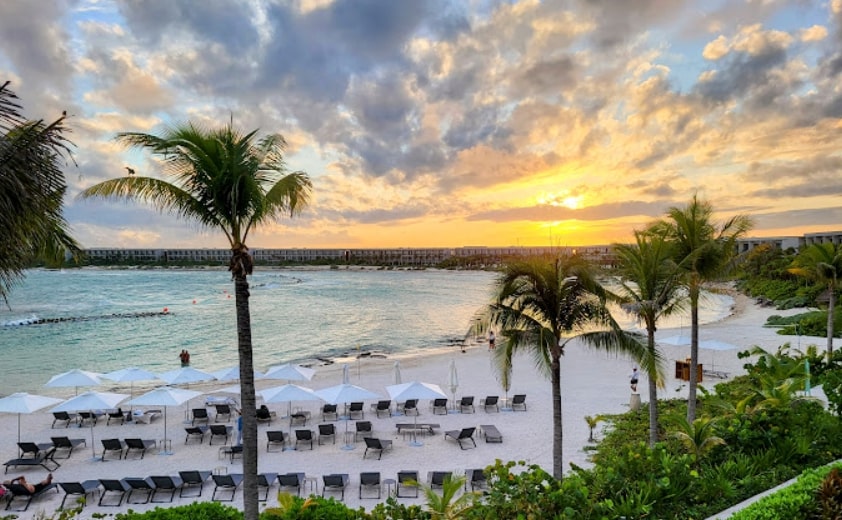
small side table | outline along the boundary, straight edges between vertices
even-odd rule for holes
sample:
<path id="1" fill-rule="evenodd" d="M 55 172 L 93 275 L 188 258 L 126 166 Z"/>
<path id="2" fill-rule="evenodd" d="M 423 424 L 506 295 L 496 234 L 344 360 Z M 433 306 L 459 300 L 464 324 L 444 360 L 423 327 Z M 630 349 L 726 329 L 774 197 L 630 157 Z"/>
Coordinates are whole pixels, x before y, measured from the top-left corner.
<path id="1" fill-rule="evenodd" d="M 388 478 L 383 480 L 383 484 L 384 484 L 387 497 L 396 495 L 396 488 L 397 484 L 395 479 Z"/>
<path id="2" fill-rule="evenodd" d="M 305 476 L 303 482 L 303 487 L 306 493 L 307 489 L 313 494 L 318 492 L 318 478 L 315 476 Z"/>

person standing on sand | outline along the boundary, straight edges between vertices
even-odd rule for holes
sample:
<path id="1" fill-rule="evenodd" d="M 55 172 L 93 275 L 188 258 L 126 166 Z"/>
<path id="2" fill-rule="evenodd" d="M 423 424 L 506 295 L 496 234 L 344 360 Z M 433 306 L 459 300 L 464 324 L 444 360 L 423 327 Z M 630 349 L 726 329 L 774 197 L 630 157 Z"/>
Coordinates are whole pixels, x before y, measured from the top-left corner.
<path id="1" fill-rule="evenodd" d="M 241 411 L 238 408 L 237 412 L 238 416 L 237 421 L 238 436 L 236 445 L 241 447 L 242 443 L 243 420 Z"/>
<path id="2" fill-rule="evenodd" d="M 493 331 L 489 331 L 488 342 L 489 340 L 489 350 L 494 350 L 495 348 L 496 337 Z"/>
<path id="3" fill-rule="evenodd" d="M 639 378 L 639 374 L 638 369 L 637 367 L 634 367 L 632 372 L 630 376 L 630 385 L 632 392 L 636 392 L 637 390 L 637 386 Z"/>

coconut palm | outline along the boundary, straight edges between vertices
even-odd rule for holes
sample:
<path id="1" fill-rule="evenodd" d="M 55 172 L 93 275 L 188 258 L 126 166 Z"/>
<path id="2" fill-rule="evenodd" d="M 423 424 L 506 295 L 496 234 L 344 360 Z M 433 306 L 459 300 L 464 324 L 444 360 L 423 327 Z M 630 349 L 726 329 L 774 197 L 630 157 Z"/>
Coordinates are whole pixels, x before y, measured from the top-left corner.
<path id="1" fill-rule="evenodd" d="M 70 142 L 66 137 L 65 114 L 49 124 L 42 120 L 28 121 L 20 114 L 21 108 L 14 93 L 8 89 L 9 81 L 0 86 L 0 242 L 3 246 L 0 255 L 0 296 L 5 302 L 11 287 L 22 279 L 24 270 L 34 258 L 42 258 L 55 262 L 63 262 L 66 249 L 78 255 L 81 247 L 70 237 L 62 212 L 62 201 L 67 187 L 62 169 L 67 160 L 72 161 Z"/>
<path id="2" fill-rule="evenodd" d="M 832 358 L 834 327 L 834 312 L 836 304 L 836 292 L 842 279 L 842 244 L 835 244 L 827 242 L 819 244 L 812 244 L 801 251 L 795 259 L 789 272 L 815 281 L 825 286 L 828 297 L 827 334 L 827 352 L 828 360 Z"/>
<path id="3" fill-rule="evenodd" d="M 479 494 L 472 492 L 466 492 L 457 497 L 462 490 L 467 477 L 446 476 L 443 481 L 440 494 L 430 486 L 419 483 L 415 483 L 422 491 L 426 499 L 426 508 L 433 520 L 455 520 L 464 517 L 476 504 Z"/>
<path id="4" fill-rule="evenodd" d="M 584 344 L 610 352 L 630 354 L 641 366 L 651 372 L 659 362 L 640 342 L 623 332 L 605 307 L 609 294 L 595 279 L 588 264 L 577 256 L 562 256 L 555 258 L 534 258 L 505 265 L 497 283 L 494 299 L 487 307 L 485 320 L 499 331 L 499 345 L 494 354 L 502 370 L 506 369 L 514 353 L 524 351 L 531 353 L 537 366 L 549 375 L 552 387 L 553 416 L 553 476 L 562 479 L 562 461 L 561 355 L 572 339 L 580 339 Z"/>
<path id="5" fill-rule="evenodd" d="M 679 272 L 671 258 L 672 252 L 670 246 L 663 233 L 635 231 L 635 244 L 614 244 L 614 250 L 618 264 L 618 270 L 621 278 L 618 293 L 623 302 L 620 307 L 644 324 L 647 332 L 647 346 L 651 356 L 659 355 L 655 339 L 658 321 L 679 309 L 682 299 L 679 293 L 680 287 Z M 650 446 L 654 447 L 658 439 L 658 422 L 657 391 L 658 387 L 663 387 L 663 378 L 659 378 L 657 373 L 648 373 Z"/>
<path id="6" fill-rule="evenodd" d="M 683 284 L 687 287 L 691 316 L 691 355 L 687 420 L 692 423 L 696 416 L 696 409 L 698 364 L 699 302 L 701 291 L 704 285 L 723 276 L 731 265 L 736 253 L 736 240 L 752 228 L 752 220 L 743 214 L 732 217 L 720 226 L 713 222 L 713 207 L 709 202 L 701 200 L 695 194 L 689 204 L 683 207 L 671 207 L 667 212 L 667 218 L 653 225 L 653 230 L 664 233 L 672 243 L 674 259 L 679 268 L 683 273 Z"/>
<path id="7" fill-rule="evenodd" d="M 246 243 L 249 234 L 256 226 L 273 220 L 285 214 L 292 216 L 299 212 L 308 201 L 312 183 L 304 172 L 287 172 L 284 160 L 285 139 L 276 133 L 257 140 L 255 131 L 244 134 L 229 125 L 216 129 L 206 129 L 191 123 L 165 128 L 160 136 L 133 132 L 117 134 L 116 140 L 129 147 L 143 149 L 160 158 L 164 173 L 172 182 L 154 177 L 131 175 L 106 181 L 90 187 L 79 195 L 83 198 L 96 198 L 135 200 L 149 203 L 162 211 L 171 212 L 208 228 L 222 230 L 232 251 L 229 269 L 234 280 L 243 427 L 244 510 L 246 520 L 258 519 L 257 469 L 257 436 L 254 376 L 250 319 L 248 277 L 253 272 L 253 262 Z"/>

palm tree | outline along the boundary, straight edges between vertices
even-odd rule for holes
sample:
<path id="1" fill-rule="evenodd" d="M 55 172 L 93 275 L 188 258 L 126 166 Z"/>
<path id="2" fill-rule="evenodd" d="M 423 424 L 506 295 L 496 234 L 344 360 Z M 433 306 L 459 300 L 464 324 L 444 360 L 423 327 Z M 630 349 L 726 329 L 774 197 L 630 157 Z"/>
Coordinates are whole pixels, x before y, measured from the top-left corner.
<path id="1" fill-rule="evenodd" d="M 680 288 L 679 272 L 671 258 L 672 252 L 664 234 L 656 231 L 646 232 L 635 231 L 635 244 L 615 244 L 614 249 L 619 266 L 619 273 L 621 277 L 619 295 L 623 302 L 620 306 L 644 324 L 647 332 L 647 347 L 652 357 L 659 355 L 655 341 L 658 320 L 671 314 L 680 307 L 681 299 L 678 293 Z M 650 446 L 653 448 L 658 439 L 658 423 L 657 390 L 659 386 L 663 387 L 663 378 L 659 378 L 657 373 L 648 373 Z"/>
<path id="2" fill-rule="evenodd" d="M 731 265 L 736 253 L 736 240 L 752 228 L 752 220 L 743 214 L 732 217 L 720 226 L 712 222 L 713 212 L 712 205 L 694 195 L 690 203 L 683 207 L 672 207 L 668 210 L 666 219 L 654 224 L 653 229 L 659 232 L 663 231 L 672 243 L 675 262 L 683 273 L 683 283 L 688 291 L 691 315 L 691 355 L 687 420 L 691 422 L 696 418 L 697 379 L 698 366 L 699 298 L 704 284 L 722 276 Z"/>
<path id="3" fill-rule="evenodd" d="M 693 458 L 695 466 L 698 468 L 702 458 L 715 447 L 726 444 L 724 440 L 720 437 L 715 435 L 714 427 L 716 422 L 709 417 L 701 417 L 691 422 L 687 421 L 685 417 L 679 416 L 675 418 L 678 429 L 672 432 L 671 435 L 682 443 L 687 451 Z"/>
<path id="4" fill-rule="evenodd" d="M 827 335 L 827 355 L 829 361 L 832 357 L 833 349 L 834 321 L 834 312 L 836 304 L 836 292 L 839 288 L 840 279 L 842 279 L 842 244 L 835 244 L 828 242 L 819 244 L 812 244 L 801 251 L 795 259 L 789 272 L 816 281 L 825 286 L 828 298 Z"/>
<path id="5" fill-rule="evenodd" d="M 433 520 L 455 520 L 461 518 L 474 507 L 478 497 L 477 493 L 467 492 L 456 498 L 457 495 L 461 492 L 466 480 L 464 476 L 459 477 L 447 476 L 444 480 L 439 494 L 429 486 L 419 483 L 415 484 L 422 489 L 426 499 L 428 512 Z"/>
<path id="6" fill-rule="evenodd" d="M 496 286 L 494 300 L 486 309 L 485 323 L 495 325 L 499 332 L 500 344 L 495 351 L 495 358 L 504 371 L 513 354 L 522 350 L 531 353 L 538 367 L 547 373 L 551 381 L 553 409 L 553 475 L 560 480 L 563 476 L 562 462 L 561 356 L 571 340 L 577 338 L 590 346 L 612 352 L 631 354 L 648 371 L 654 370 L 659 360 L 650 356 L 650 352 L 635 339 L 623 332 L 605 307 L 609 294 L 594 278 L 589 265 L 577 256 L 562 256 L 555 258 L 537 258 L 506 264 Z"/>
<path id="7" fill-rule="evenodd" d="M 287 172 L 284 160 L 285 139 L 275 133 L 256 141 L 256 130 L 244 135 L 230 125 L 217 129 L 207 129 L 189 123 L 164 129 L 161 136 L 133 132 L 117 134 L 116 140 L 129 147 L 144 149 L 161 159 L 165 175 L 171 177 L 172 182 L 153 177 L 134 175 L 109 180 L 90 187 L 80 194 L 81 198 L 136 199 L 151 204 L 161 211 L 175 212 L 179 217 L 194 221 L 205 227 L 221 230 L 227 239 L 232 252 L 229 269 L 234 279 L 243 427 L 244 512 L 246 520 L 258 519 L 257 468 L 257 436 L 255 395 L 250 318 L 248 276 L 253 272 L 253 262 L 246 243 L 250 231 L 256 226 L 273 220 L 284 214 L 295 215 L 307 204 L 312 183 L 304 172 Z"/>
<path id="8" fill-rule="evenodd" d="M 21 107 L 17 102 L 17 96 L 9 90 L 8 81 L 0 87 L 0 245 L 0 295 L 8 306 L 7 296 L 12 287 L 22 279 L 24 270 L 34 258 L 46 258 L 53 261 L 63 261 L 66 249 L 79 255 L 81 247 L 70 237 L 62 212 L 62 200 L 67 188 L 61 166 L 67 161 L 72 161 L 71 144 L 66 137 L 65 114 L 49 124 L 41 120 L 28 122 L 20 113 Z"/>

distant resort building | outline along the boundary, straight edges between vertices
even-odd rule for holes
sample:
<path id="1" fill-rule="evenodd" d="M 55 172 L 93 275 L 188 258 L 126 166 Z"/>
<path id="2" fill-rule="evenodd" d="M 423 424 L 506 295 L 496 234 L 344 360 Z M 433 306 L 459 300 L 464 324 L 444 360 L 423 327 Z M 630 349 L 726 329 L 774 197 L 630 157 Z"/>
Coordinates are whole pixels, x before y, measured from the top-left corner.
<path id="1" fill-rule="evenodd" d="M 555 254 L 578 254 L 598 265 L 609 266 L 615 264 L 611 245 L 593 246 L 515 246 L 501 247 L 467 246 L 455 248 L 367 248 L 363 249 L 325 248 L 314 249 L 302 248 L 280 249 L 255 248 L 251 250 L 256 265 L 323 264 L 350 264 L 407 267 L 446 266 L 490 266 L 499 265 L 510 259 Z M 229 249 L 150 249 L 92 248 L 86 250 L 87 262 L 94 265 L 123 264 L 171 264 L 175 265 L 194 264 L 227 265 L 231 254 Z M 842 231 L 810 233 L 801 236 L 742 238 L 737 240 L 737 253 L 745 253 L 761 245 L 766 245 L 785 250 L 791 248 L 796 249 L 816 243 L 842 243 Z"/>

